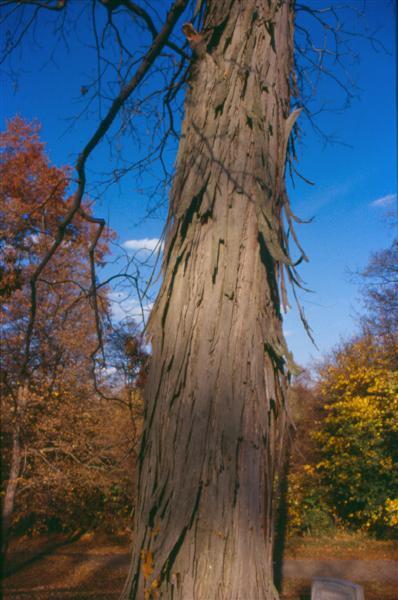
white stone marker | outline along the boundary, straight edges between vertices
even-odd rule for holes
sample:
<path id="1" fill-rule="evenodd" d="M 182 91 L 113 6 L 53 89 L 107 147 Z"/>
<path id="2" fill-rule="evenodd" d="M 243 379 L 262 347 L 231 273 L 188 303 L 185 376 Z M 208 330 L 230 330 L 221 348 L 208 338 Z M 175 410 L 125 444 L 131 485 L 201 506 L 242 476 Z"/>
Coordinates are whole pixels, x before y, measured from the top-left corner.
<path id="1" fill-rule="evenodd" d="M 317 577 L 312 581 L 311 596 L 311 600 L 364 600 L 364 594 L 363 587 L 352 582 L 343 580 Z"/>

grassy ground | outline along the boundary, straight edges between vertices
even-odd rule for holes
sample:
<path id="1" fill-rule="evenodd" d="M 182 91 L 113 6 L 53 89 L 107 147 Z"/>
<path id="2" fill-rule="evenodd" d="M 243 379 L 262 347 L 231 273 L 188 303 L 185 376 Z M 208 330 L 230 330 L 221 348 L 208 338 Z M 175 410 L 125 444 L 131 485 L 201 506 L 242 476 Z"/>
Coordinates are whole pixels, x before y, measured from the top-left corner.
<path id="1" fill-rule="evenodd" d="M 85 600 L 110 600 L 118 597 L 127 573 L 128 563 L 129 535 L 111 536 L 91 533 L 84 535 L 77 540 L 71 540 L 61 536 L 34 539 L 22 538 L 13 542 L 10 548 L 9 574 L 4 581 L 3 596 L 5 600 L 16 600 L 22 598 L 29 600 Z M 374 561 L 379 560 L 398 560 L 398 542 L 391 542 L 370 540 L 360 536 L 343 534 L 325 538 L 299 538 L 290 540 L 286 549 L 286 559 L 320 559 L 325 560 L 346 559 Z M 366 600 L 397 600 L 398 596 L 395 584 L 372 581 L 363 583 Z M 311 581 L 298 579 L 283 581 L 283 590 L 280 600 L 310 600 Z"/>
<path id="2" fill-rule="evenodd" d="M 327 536 L 314 538 L 309 536 L 292 538 L 287 542 L 285 550 L 285 558 L 300 559 L 320 557 L 326 558 L 365 560 L 394 560 L 398 561 L 398 540 L 393 540 L 387 541 L 371 539 L 362 534 L 358 534 L 342 532 Z"/>
<path id="3" fill-rule="evenodd" d="M 370 539 L 362 534 L 350 534 L 343 532 L 334 535 L 314 538 L 309 536 L 293 538 L 288 541 L 285 550 L 285 559 L 359 560 L 370 561 L 390 560 L 398 561 L 398 541 L 385 541 Z M 357 581 L 363 586 L 366 600 L 398 600 L 398 592 L 396 583 L 374 581 Z M 311 594 L 311 582 L 304 580 L 290 580 L 283 581 L 281 600 L 310 600 Z"/>
<path id="4" fill-rule="evenodd" d="M 364 590 L 365 600 L 397 600 L 398 598 L 396 585 L 376 582 L 365 582 L 362 583 Z M 281 595 L 281 600 L 311 600 L 311 586 L 310 582 L 291 580 L 284 583 L 283 591 Z"/>

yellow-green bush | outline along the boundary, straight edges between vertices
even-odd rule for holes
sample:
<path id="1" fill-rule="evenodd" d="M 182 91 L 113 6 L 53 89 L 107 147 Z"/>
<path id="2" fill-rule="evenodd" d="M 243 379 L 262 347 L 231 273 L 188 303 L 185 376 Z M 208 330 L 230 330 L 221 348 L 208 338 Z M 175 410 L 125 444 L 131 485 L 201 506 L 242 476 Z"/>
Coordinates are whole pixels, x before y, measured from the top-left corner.
<path id="1" fill-rule="evenodd" d="M 334 526 L 335 521 L 333 513 L 328 505 L 326 489 L 320 483 L 319 476 L 312 465 L 306 464 L 290 472 L 288 483 L 288 530 L 289 534 L 303 534 L 320 535 L 328 533 Z"/>
<path id="2" fill-rule="evenodd" d="M 382 345 L 369 335 L 345 345 L 339 352 L 335 353 L 334 359 L 320 370 L 320 394 L 324 405 L 325 415 L 320 429 L 313 435 L 318 446 L 320 459 L 315 466 L 321 482 L 328 490 L 329 503 L 342 523 L 356 528 L 381 534 L 392 533 L 398 526 L 398 374 L 391 366 L 391 357 Z"/>
<path id="3" fill-rule="evenodd" d="M 383 345 L 380 339 L 365 335 L 345 344 L 320 368 L 318 384 L 312 388 L 312 398 L 307 394 L 300 407 L 297 440 L 298 450 L 291 463 L 288 491 L 289 531 L 316 534 L 325 533 L 332 525 L 363 531 L 382 536 L 398 536 L 398 373 L 396 369 L 395 350 L 393 357 L 391 344 Z"/>

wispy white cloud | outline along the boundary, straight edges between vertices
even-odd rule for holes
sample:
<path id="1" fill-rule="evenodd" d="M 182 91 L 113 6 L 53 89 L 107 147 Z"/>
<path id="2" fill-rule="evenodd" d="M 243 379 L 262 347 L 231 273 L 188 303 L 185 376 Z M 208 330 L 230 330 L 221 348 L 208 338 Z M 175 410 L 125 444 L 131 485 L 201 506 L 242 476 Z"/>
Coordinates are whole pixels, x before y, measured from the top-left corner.
<path id="1" fill-rule="evenodd" d="M 146 321 L 153 306 L 153 303 L 149 302 L 144 303 L 142 307 L 141 306 L 138 299 L 124 292 L 118 291 L 110 293 L 112 316 L 115 321 L 121 321 L 127 317 L 135 320 L 141 324 L 143 317 Z"/>
<path id="2" fill-rule="evenodd" d="M 108 366 L 104 367 L 100 367 L 100 370 L 99 368 L 101 375 L 102 375 L 106 377 L 114 375 L 117 371 L 117 370 L 115 367 L 111 366 Z"/>
<path id="3" fill-rule="evenodd" d="M 163 243 L 160 239 L 156 238 L 145 238 L 141 239 L 136 239 L 128 240 L 121 245 L 128 250 L 138 250 L 153 251 L 163 247 Z"/>
<path id="4" fill-rule="evenodd" d="M 392 206 L 394 202 L 396 202 L 397 198 L 397 194 L 389 194 L 382 197 L 376 199 L 371 202 L 371 206 L 376 207 L 388 207 Z"/>

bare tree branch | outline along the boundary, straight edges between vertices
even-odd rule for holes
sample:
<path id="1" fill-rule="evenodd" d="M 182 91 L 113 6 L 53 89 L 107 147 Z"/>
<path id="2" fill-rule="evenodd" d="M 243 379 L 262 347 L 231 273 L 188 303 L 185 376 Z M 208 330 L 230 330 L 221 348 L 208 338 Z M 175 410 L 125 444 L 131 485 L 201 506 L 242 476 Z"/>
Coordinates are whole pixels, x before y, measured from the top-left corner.
<path id="1" fill-rule="evenodd" d="M 78 158 L 76 166 L 77 176 L 77 189 L 71 209 L 58 228 L 58 233 L 51 247 L 38 266 L 30 279 L 31 295 L 31 312 L 27 330 L 24 362 L 22 368 L 22 373 L 27 369 L 30 358 L 30 349 L 37 308 L 37 281 L 46 266 L 64 239 L 67 226 L 71 223 L 75 215 L 80 209 L 86 186 L 86 175 L 85 168 L 87 160 L 100 141 L 108 131 L 123 105 L 140 83 L 164 47 L 171 32 L 187 4 L 189 0 L 176 0 L 171 7 L 161 30 L 153 41 L 137 70 L 129 82 L 123 87 L 118 95 L 114 100 L 107 114 L 101 122 L 81 153 Z"/>

